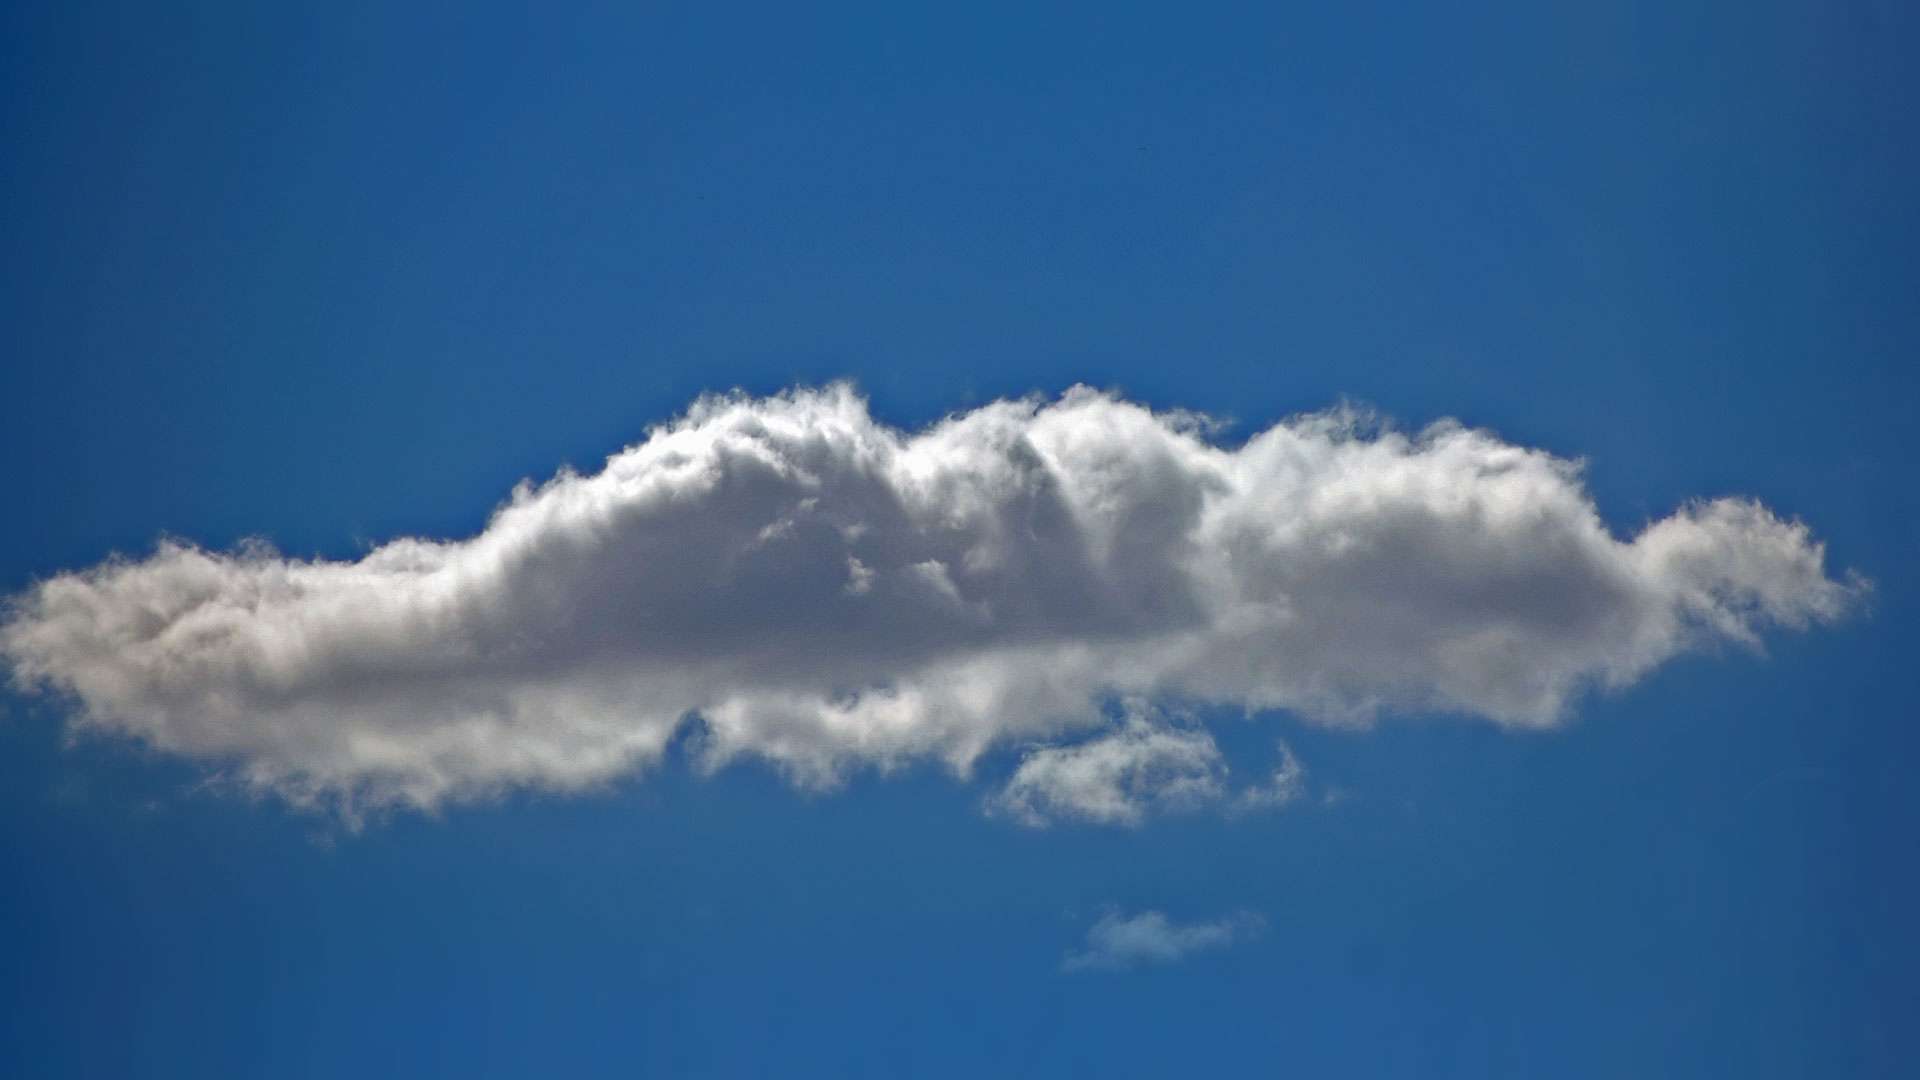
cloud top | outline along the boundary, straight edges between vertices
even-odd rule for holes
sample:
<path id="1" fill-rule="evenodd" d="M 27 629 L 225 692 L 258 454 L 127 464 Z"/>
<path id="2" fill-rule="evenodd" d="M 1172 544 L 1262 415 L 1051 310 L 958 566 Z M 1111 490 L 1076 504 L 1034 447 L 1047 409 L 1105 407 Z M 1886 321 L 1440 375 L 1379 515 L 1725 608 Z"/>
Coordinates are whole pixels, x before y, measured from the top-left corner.
<path id="1" fill-rule="evenodd" d="M 0 626 L 0 650 L 17 686 L 69 696 L 76 725 L 217 763 L 248 786 L 342 812 L 478 798 L 513 787 L 578 790 L 655 762 L 682 725 L 697 721 L 706 764 L 754 754 L 807 784 L 829 785 L 849 769 L 935 757 L 961 771 L 996 744 L 1034 744 L 1101 723 L 1101 701 L 1127 697 L 1289 710 L 1326 722 L 1364 723 L 1383 712 L 1446 712 L 1513 726 L 1551 726 L 1589 686 L 1624 686 L 1683 650 L 1839 617 L 1859 587 L 1830 577 L 1808 528 L 1740 498 L 1691 503 L 1624 540 L 1604 526 L 1572 462 L 1449 422 L 1412 434 L 1375 429 L 1348 410 L 1296 417 L 1232 447 L 1211 441 L 1205 421 L 1079 387 L 1058 398 L 996 402 L 911 433 L 880 424 L 848 386 L 761 397 L 710 396 L 609 459 L 602 471 L 519 486 L 478 535 L 461 540 L 396 539 L 353 561 L 287 559 L 259 544 L 224 553 L 166 540 L 149 556 L 56 575 L 15 598 Z M 1086 817 L 1125 821 L 1133 813 L 1109 795 L 1108 748 L 1192 794 L 1218 783 L 1215 752 L 1191 732 L 1120 727 L 1111 747 L 1027 758 L 1014 803 L 1041 808 L 1056 789 Z"/>

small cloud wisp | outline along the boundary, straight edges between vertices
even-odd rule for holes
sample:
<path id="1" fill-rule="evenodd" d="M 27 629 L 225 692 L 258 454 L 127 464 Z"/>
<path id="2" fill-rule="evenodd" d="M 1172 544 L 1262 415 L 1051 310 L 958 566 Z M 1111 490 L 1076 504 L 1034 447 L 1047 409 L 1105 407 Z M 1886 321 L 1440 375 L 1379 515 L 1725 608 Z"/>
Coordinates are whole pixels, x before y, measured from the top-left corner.
<path id="1" fill-rule="evenodd" d="M 1132 916 L 1108 910 L 1088 930 L 1084 949 L 1067 953 L 1060 964 L 1063 971 L 1120 971 L 1143 966 L 1172 964 L 1198 952 L 1220 950 L 1263 933 L 1266 921 L 1254 912 L 1238 911 L 1216 920 L 1182 924 L 1171 920 L 1159 910 L 1146 910 Z"/>

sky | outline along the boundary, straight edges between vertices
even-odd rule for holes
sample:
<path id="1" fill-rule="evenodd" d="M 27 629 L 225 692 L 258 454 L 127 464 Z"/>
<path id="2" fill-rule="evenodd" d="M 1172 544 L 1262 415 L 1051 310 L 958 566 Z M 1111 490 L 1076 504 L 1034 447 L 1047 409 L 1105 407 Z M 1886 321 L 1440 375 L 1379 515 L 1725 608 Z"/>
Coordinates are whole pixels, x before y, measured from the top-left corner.
<path id="1" fill-rule="evenodd" d="M 1913 403 L 1918 385 L 1915 16 L 1901 4 L 1847 3 L 1292 9 L 1284 5 L 713 8 L 331 5 L 322 10 L 13 3 L 0 20 L 0 450 L 11 506 L 0 544 L 0 1074 L 24 1076 L 1896 1076 L 1917 1054 L 1912 654 L 1920 639 Z"/>

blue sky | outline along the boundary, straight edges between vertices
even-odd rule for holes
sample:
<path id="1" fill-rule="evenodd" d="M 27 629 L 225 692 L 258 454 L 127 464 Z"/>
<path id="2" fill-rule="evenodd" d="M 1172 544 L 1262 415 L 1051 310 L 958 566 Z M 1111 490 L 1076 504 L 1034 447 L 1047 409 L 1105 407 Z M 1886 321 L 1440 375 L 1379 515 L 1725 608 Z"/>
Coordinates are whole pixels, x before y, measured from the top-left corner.
<path id="1" fill-rule="evenodd" d="M 1309 705 L 1102 701 L 1111 723 L 1148 709 L 1140 737 L 1233 778 L 1215 806 L 1029 826 L 1001 800 L 1040 736 L 995 741 L 961 780 L 936 752 L 851 762 L 832 791 L 804 785 L 762 727 L 709 776 L 696 728 L 582 793 L 538 781 L 395 802 L 362 823 L 219 779 L 250 763 L 308 767 L 281 744 L 195 756 L 110 732 L 69 738 L 73 696 L 11 693 L 0 704 L 0 1072 L 19 1076 L 660 1075 L 1893 1075 L 1915 1055 L 1913 718 L 1916 284 L 1914 16 L 1898 4 L 1624 5 L 1608 12 L 1062 8 L 637 11 L 335 5 L 320 13 L 12 5 L 1 14 L 0 448 L 15 509 L 0 537 L 0 594 L 179 538 L 219 553 L 259 536 L 293 559 L 356 560 L 395 537 L 474 537 L 520 479 L 591 472 L 710 390 L 763 394 L 851 379 L 869 417 L 904 433 L 1005 398 L 1090 384 L 1125 402 L 1231 418 L 1222 448 L 1349 399 L 1414 432 L 1443 417 L 1587 467 L 1577 482 L 1622 544 L 1696 500 L 1743 495 L 1809 527 L 1835 580 L 1851 569 L 1873 583 L 1830 623 L 1687 647 L 1538 725 L 1478 681 L 1357 728 Z M 1227 804 L 1272 774 L 1282 742 L 1306 771 L 1294 798 L 1245 814 Z M 265 729 L 267 710 L 237 713 L 219 737 Z M 438 704 L 415 686 L 399 711 L 429 717 Z M 1585 678 L 1623 661 L 1579 654 Z"/>

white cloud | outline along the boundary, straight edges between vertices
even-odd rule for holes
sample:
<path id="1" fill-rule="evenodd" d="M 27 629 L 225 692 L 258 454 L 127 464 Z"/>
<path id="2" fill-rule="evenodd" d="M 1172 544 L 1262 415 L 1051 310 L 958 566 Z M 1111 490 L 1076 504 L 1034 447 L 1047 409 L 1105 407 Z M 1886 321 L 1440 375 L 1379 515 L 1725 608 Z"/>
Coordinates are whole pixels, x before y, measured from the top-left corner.
<path id="1" fill-rule="evenodd" d="M 1281 741 L 1278 745 L 1279 763 L 1265 783 L 1241 791 L 1234 797 L 1232 808 L 1238 813 L 1289 805 L 1306 795 L 1306 768 L 1286 743 Z"/>
<path id="2" fill-rule="evenodd" d="M 1098 391 L 993 404 L 910 434 L 877 423 L 847 387 L 761 398 L 708 397 L 590 475 L 519 487 L 478 536 L 463 540 L 395 539 L 356 561 L 289 560 L 259 546 L 219 554 L 169 540 L 150 556 L 53 576 L 16 598 L 0 630 L 0 648 L 17 684 L 69 695 L 76 725 L 212 762 L 251 787 L 343 812 L 483 797 L 511 787 L 578 790 L 658 761 L 673 734 L 697 715 L 707 764 L 755 754 L 807 784 L 831 784 L 848 769 L 936 757 L 962 773 L 989 746 L 1047 741 L 1101 723 L 1099 700 L 1130 696 L 1292 711 L 1323 722 L 1364 723 L 1382 712 L 1448 712 L 1515 726 L 1552 725 L 1589 686 L 1624 686 L 1682 650 L 1837 618 L 1859 587 L 1829 579 L 1809 530 L 1742 499 L 1692 503 L 1624 541 L 1608 533 L 1571 462 L 1450 423 L 1412 435 L 1370 431 L 1346 411 L 1300 417 L 1226 447 L 1193 415 L 1156 413 Z M 1214 767 L 1194 732 L 1122 733 L 1121 749 L 1155 758 L 1180 785 L 1204 789 Z M 1084 748 L 1033 767 L 1065 775 L 1099 771 Z"/>
<path id="3" fill-rule="evenodd" d="M 1136 826 L 1152 814 L 1221 807 L 1235 814 L 1281 806 L 1296 800 L 1305 790 L 1305 769 L 1285 743 L 1279 744 L 1280 762 L 1267 781 L 1233 792 L 1228 783 L 1229 766 L 1210 733 L 1194 726 L 1175 726 L 1145 701 L 1128 701 L 1122 720 L 1103 733 L 1076 743 L 1046 746 L 1028 751 L 1004 787 L 986 802 L 990 812 L 1003 813 L 1028 826 L 1043 827 L 1064 819 L 1104 825 Z"/>
<path id="4" fill-rule="evenodd" d="M 1103 824 L 1136 825 L 1153 809 L 1191 809 L 1223 799 L 1228 766 L 1212 738 L 1205 730 L 1176 728 L 1149 718 L 1138 704 L 1113 732 L 1073 745 L 1045 747 L 1028 752 L 1002 791 L 989 802 L 989 807 L 1033 827 L 1064 818 Z"/>
<path id="5" fill-rule="evenodd" d="M 1085 949 L 1065 955 L 1061 966 L 1064 971 L 1099 970 L 1123 970 L 1143 965 L 1173 963 L 1197 952 L 1220 949 L 1264 931 L 1266 921 L 1253 912 L 1239 911 L 1215 921 L 1186 924 L 1173 923 L 1160 911 L 1148 910 L 1129 917 L 1113 910 L 1102 915 L 1088 930 Z"/>

